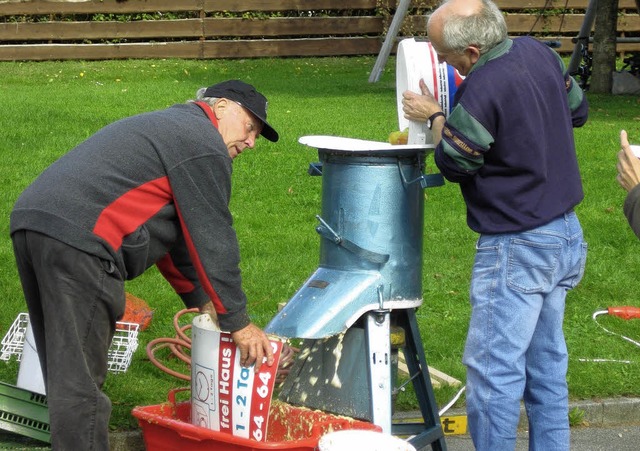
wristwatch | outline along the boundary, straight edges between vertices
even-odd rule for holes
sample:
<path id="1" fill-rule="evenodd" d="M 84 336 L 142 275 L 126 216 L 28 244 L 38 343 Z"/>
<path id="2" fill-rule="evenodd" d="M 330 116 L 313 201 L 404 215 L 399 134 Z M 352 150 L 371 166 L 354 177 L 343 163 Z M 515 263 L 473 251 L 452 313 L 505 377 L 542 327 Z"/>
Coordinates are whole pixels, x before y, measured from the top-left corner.
<path id="1" fill-rule="evenodd" d="M 438 111 L 430 116 L 427 121 L 427 125 L 430 130 L 432 129 L 434 120 L 438 117 L 441 117 L 439 116 L 445 117 L 444 113 L 442 111 Z"/>

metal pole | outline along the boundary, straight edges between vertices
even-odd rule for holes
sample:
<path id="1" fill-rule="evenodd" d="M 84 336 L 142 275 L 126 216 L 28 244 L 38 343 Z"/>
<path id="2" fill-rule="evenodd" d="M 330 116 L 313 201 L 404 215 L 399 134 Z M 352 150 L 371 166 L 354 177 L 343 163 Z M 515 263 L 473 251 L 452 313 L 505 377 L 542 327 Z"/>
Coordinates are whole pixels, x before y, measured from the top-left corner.
<path id="1" fill-rule="evenodd" d="M 593 27 L 595 17 L 597 0 L 590 0 L 582 25 L 577 38 L 576 37 L 576 42 L 568 67 L 568 74 L 575 74 L 579 66 L 581 57 L 582 46 L 588 46 L 589 40 L 589 36 Z"/>
<path id="2" fill-rule="evenodd" d="M 382 47 L 372 70 L 368 82 L 377 82 L 386 63 L 400 28 L 400 26 L 407 12 L 411 2 L 411 0 L 401 0 L 397 8 L 386 36 Z"/>

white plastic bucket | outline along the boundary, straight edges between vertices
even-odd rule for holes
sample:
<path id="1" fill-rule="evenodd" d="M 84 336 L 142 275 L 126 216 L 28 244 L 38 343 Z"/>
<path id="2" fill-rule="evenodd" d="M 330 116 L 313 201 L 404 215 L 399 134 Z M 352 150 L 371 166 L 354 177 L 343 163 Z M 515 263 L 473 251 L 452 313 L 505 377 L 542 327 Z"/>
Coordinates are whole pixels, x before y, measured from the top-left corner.
<path id="1" fill-rule="evenodd" d="M 237 437 L 259 441 L 266 441 L 268 420 L 280 355 L 283 343 L 279 340 L 270 339 L 275 361 L 271 367 L 262 361 L 257 373 L 253 367 L 242 367 L 240 352 L 233 340 L 231 334 L 220 330 L 216 322 L 207 313 L 193 317 L 191 332 L 191 424 L 201 427 L 230 434 Z"/>
<path id="2" fill-rule="evenodd" d="M 192 424 L 209 429 L 220 431 L 220 416 L 218 404 L 219 392 L 218 386 L 220 377 L 219 370 L 219 362 L 220 330 L 208 314 L 197 315 L 193 320 L 191 332 L 192 348 L 191 346 L 192 371 L 191 380 Z"/>
<path id="3" fill-rule="evenodd" d="M 408 90 L 421 94 L 419 82 L 422 78 L 431 92 L 438 101 L 446 117 L 450 114 L 454 97 L 458 87 L 464 79 L 455 68 L 445 63 L 438 63 L 437 54 L 429 42 L 419 42 L 412 38 L 401 40 L 398 46 L 396 64 L 396 82 L 398 122 L 400 131 L 409 129 L 408 144 L 432 144 L 431 132 L 425 123 L 410 121 L 405 118 L 402 105 L 403 93 Z"/>
<path id="4" fill-rule="evenodd" d="M 46 393 L 42 371 L 30 322 L 28 322 L 26 328 L 21 361 L 18 374 L 17 383 L 18 387 L 32 392 L 45 395 Z"/>
<path id="5" fill-rule="evenodd" d="M 318 444 L 318 451 L 351 451 L 355 450 L 378 451 L 416 451 L 416 448 L 409 443 L 397 437 L 379 432 L 367 430 L 358 430 L 353 429 L 331 432 L 321 437 Z"/>

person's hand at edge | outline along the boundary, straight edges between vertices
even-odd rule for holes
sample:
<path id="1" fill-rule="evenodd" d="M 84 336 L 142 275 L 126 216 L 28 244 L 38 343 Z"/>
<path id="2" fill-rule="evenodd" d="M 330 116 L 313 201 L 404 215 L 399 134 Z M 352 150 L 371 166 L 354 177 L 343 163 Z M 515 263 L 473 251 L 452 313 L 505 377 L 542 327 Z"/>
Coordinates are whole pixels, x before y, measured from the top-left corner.
<path id="1" fill-rule="evenodd" d="M 616 167 L 618 172 L 617 179 L 618 183 L 628 192 L 640 183 L 640 160 L 635 155 L 631 149 L 628 140 L 627 132 L 623 129 L 620 133 L 620 137 L 621 149 L 618 153 L 618 162 Z"/>

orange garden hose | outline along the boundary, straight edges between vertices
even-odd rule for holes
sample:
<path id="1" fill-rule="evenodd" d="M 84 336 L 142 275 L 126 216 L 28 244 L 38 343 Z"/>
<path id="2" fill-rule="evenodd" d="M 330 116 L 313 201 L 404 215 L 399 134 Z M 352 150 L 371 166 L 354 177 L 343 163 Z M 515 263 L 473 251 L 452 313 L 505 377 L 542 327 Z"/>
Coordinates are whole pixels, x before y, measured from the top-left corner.
<path id="1" fill-rule="evenodd" d="M 185 350 L 191 350 L 191 339 L 185 332 L 191 328 L 191 324 L 180 326 L 179 321 L 182 316 L 189 313 L 200 313 L 196 307 L 192 309 L 182 309 L 174 315 L 173 322 L 177 334 L 175 338 L 166 337 L 162 337 L 151 340 L 146 347 L 146 351 L 151 363 L 163 371 L 180 379 L 190 381 L 191 377 L 190 374 L 184 374 L 178 371 L 172 370 L 165 365 L 155 356 L 155 352 L 161 349 L 168 348 L 173 356 L 177 357 L 188 365 L 191 363 L 190 353 L 186 354 Z"/>
<path id="2" fill-rule="evenodd" d="M 173 321 L 176 334 L 175 338 L 165 337 L 157 338 L 149 342 L 146 348 L 147 355 L 153 365 L 170 375 L 183 380 L 190 381 L 191 377 L 190 370 L 188 374 L 183 373 L 169 368 L 158 359 L 155 354 L 159 350 L 167 348 L 171 351 L 171 356 L 176 357 L 186 364 L 190 368 L 191 362 L 191 339 L 187 332 L 192 328 L 191 324 L 181 325 L 180 320 L 182 316 L 192 313 L 200 313 L 197 308 L 179 310 L 174 316 Z M 282 350 L 278 370 L 276 374 L 276 383 L 280 383 L 284 381 L 289 372 L 295 355 L 299 350 L 285 343 Z"/>

